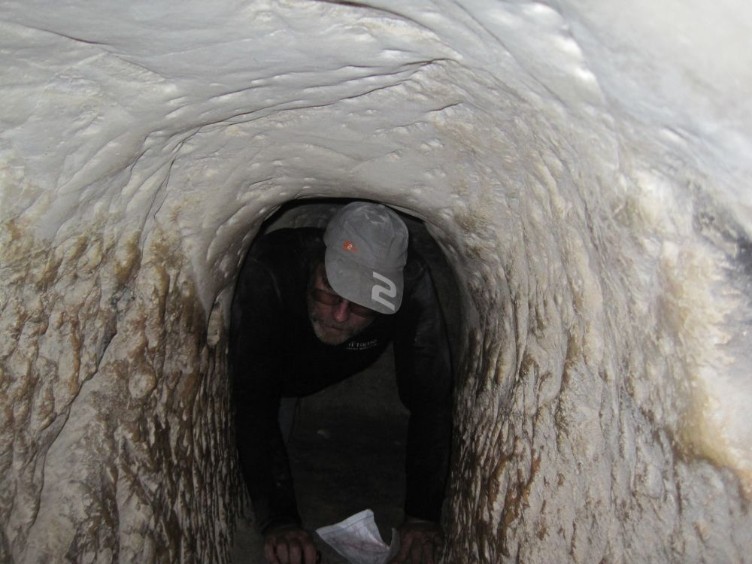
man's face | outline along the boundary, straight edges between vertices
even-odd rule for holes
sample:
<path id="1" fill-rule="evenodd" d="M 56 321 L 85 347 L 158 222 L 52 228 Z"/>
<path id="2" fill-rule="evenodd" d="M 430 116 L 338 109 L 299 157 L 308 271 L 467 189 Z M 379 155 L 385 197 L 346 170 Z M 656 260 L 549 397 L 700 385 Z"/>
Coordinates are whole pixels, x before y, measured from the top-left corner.
<path id="1" fill-rule="evenodd" d="M 327 279 L 324 265 L 320 263 L 314 270 L 312 279 L 307 298 L 309 317 L 314 331 L 319 340 L 328 345 L 340 345 L 359 333 L 371 324 L 378 313 L 374 311 L 352 303 L 335 293 L 330 286 Z"/>

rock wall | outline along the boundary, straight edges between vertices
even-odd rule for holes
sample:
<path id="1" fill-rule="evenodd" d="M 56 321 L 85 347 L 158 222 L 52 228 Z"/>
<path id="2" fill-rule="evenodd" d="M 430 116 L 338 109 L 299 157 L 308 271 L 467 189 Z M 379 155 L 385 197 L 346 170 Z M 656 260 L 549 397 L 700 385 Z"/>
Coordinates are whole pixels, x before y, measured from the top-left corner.
<path id="1" fill-rule="evenodd" d="M 444 561 L 745 561 L 752 545 L 749 503 L 752 480 L 752 428 L 745 414 L 750 397 L 749 209 L 750 115 L 748 98 L 750 9 L 740 1 L 709 7 L 698 0 L 663 6 L 636 2 L 625 19 L 618 3 L 444 2 L 300 2 L 206 3 L 51 4 L 41 1 L 5 2 L 0 10 L 0 48 L 4 54 L 0 147 L 0 388 L 0 561 L 228 561 L 233 524 L 242 496 L 234 460 L 225 355 L 227 309 L 242 256 L 264 221 L 286 202 L 321 197 L 378 199 L 423 220 L 457 275 L 462 313 L 461 366 L 456 394 L 456 439 Z"/>
<path id="2" fill-rule="evenodd" d="M 57 241 L 54 247 L 22 237 L 4 241 L 9 278 L 5 278 L 14 288 L 2 311 L 3 334 L 8 335 L 3 352 L 2 519 L 4 524 L 2 560 L 31 562 L 188 561 L 220 561 L 227 558 L 230 540 L 228 521 L 237 511 L 240 496 L 230 438 L 228 385 L 226 375 L 221 313 L 208 319 L 197 300 L 191 273 L 176 259 L 181 253 L 169 233 L 157 233 L 140 248 L 136 236 L 109 237 L 104 230 Z"/>

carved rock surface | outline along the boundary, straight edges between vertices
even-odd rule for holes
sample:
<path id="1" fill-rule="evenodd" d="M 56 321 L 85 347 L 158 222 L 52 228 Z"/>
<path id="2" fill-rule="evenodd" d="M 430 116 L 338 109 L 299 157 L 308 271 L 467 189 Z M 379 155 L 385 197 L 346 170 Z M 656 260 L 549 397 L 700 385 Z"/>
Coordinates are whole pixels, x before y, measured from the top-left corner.
<path id="1" fill-rule="evenodd" d="M 750 213 L 752 8 L 745 2 L 636 2 L 626 11 L 619 2 L 399 1 L 109 2 L 18 0 L 0 6 L 0 335 L 0 562 L 220 562 L 229 560 L 233 524 L 243 498 L 234 457 L 225 352 L 227 310 L 242 257 L 263 222 L 287 201 L 309 198 L 365 198 L 383 201 L 423 220 L 455 271 L 461 295 L 461 368 L 456 391 L 456 443 L 447 526 L 446 562 L 745 561 L 752 550 L 752 425 L 750 421 Z"/>

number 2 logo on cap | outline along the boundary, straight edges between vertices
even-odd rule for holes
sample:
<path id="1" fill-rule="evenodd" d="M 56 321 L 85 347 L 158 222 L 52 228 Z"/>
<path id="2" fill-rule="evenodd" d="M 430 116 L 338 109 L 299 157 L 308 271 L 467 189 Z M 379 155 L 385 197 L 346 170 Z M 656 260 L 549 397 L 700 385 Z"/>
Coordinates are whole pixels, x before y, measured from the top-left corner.
<path id="1" fill-rule="evenodd" d="M 387 285 L 374 284 L 372 288 L 371 297 L 372 300 L 383 305 L 392 311 L 396 311 L 396 305 L 388 300 L 387 298 L 395 298 L 397 295 L 397 291 L 396 284 L 386 277 L 374 271 L 372 274 L 373 278 Z"/>

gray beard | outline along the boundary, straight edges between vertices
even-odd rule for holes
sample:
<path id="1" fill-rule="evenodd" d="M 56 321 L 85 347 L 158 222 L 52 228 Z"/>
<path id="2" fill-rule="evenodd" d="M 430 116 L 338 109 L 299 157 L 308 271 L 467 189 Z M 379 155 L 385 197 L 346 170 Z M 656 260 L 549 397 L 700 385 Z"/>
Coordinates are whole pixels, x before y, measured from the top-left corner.
<path id="1" fill-rule="evenodd" d="M 314 316 L 312 314 L 309 318 L 314 332 L 319 340 L 325 344 L 335 346 L 342 344 L 358 334 L 362 329 L 358 330 L 346 327 L 337 326 L 333 326 L 336 329 L 345 329 L 341 332 L 337 331 L 336 334 L 328 333 L 327 329 L 332 326 L 324 324 Z"/>

